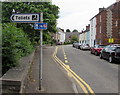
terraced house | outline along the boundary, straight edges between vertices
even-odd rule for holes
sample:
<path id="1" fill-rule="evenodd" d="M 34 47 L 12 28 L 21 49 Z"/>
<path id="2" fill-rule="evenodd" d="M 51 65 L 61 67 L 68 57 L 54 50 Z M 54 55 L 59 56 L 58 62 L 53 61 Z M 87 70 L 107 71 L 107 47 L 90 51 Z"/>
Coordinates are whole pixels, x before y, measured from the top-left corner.
<path id="1" fill-rule="evenodd" d="M 107 13 L 107 34 L 106 32 L 107 35 L 108 40 L 109 39 L 113 39 L 113 42 L 111 43 L 120 43 L 120 0 L 116 0 L 119 1 L 110 6 L 106 9 Z"/>
<path id="2" fill-rule="evenodd" d="M 87 25 L 85 30 L 81 30 L 83 31 L 79 34 L 79 42 L 82 44 L 90 44 L 90 23 L 88 26 Z"/>
<path id="3" fill-rule="evenodd" d="M 99 8 L 99 13 L 93 17 L 90 21 L 90 37 L 91 35 L 90 39 L 91 38 L 90 42 L 91 40 L 90 46 L 94 46 L 96 44 L 107 44 L 116 43 L 114 44 L 120 43 L 120 1 L 116 2 L 108 7 L 109 8 Z"/>

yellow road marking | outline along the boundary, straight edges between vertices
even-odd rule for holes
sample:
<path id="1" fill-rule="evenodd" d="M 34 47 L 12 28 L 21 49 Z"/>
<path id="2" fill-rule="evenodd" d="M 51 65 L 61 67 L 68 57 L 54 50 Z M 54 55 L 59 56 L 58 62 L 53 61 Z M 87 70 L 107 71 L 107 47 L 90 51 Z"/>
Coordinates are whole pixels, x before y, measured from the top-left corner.
<path id="1" fill-rule="evenodd" d="M 68 63 L 68 60 L 65 60 L 65 63 Z"/>
<path id="2" fill-rule="evenodd" d="M 66 65 L 67 69 L 70 69 L 70 66 L 68 65 Z"/>
<path id="3" fill-rule="evenodd" d="M 66 57 L 66 54 L 64 54 L 64 57 Z"/>
<path id="4" fill-rule="evenodd" d="M 83 91 L 88 95 L 89 95 L 88 92 L 85 87 L 81 82 L 78 82 L 79 80 L 78 81 L 77 78 L 73 77 L 72 73 L 68 71 L 68 68 L 63 66 L 64 62 L 63 65 L 59 59 L 58 60 L 56 56 L 53 57 L 58 61 L 56 62 L 59 62 L 62 67 L 67 71 L 70 76 L 71 76 L 76 80 L 77 80 L 78 84 L 79 84 Z"/>
<path id="5" fill-rule="evenodd" d="M 62 46 L 62 48 L 63 52 L 65 61 L 65 63 L 68 63 L 67 57 L 63 48 Z"/>
<path id="6" fill-rule="evenodd" d="M 64 59 L 67 59 L 67 57 L 64 57 Z"/>
<path id="7" fill-rule="evenodd" d="M 73 71 L 66 65 L 56 56 L 58 48 L 57 46 L 54 53 L 53 52 L 53 57 L 55 60 L 56 61 L 59 63 L 60 63 L 61 66 L 67 71 L 69 75 L 73 77 L 77 82 L 85 93 L 88 95 L 89 95 L 87 89 L 85 87 L 86 86 L 90 92 L 92 95 L 95 95 L 94 91 L 93 91 L 89 85 L 81 78 L 75 73 L 73 72 L 75 71 Z M 64 50 L 63 49 L 63 51 L 64 51 Z M 85 86 L 84 86 L 84 85 L 85 85 Z"/>

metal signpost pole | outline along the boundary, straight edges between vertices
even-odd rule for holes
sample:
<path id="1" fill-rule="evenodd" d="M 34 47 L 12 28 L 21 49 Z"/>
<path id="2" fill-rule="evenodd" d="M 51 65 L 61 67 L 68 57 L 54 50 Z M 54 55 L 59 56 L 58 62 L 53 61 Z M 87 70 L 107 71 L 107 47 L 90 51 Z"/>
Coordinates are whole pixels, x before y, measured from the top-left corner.
<path id="1" fill-rule="evenodd" d="M 39 29 L 40 31 L 39 30 L 40 34 L 40 41 L 39 52 L 40 50 L 39 57 L 39 90 L 43 90 L 42 87 L 42 75 L 43 71 L 42 73 L 43 66 L 42 68 L 43 63 L 42 60 L 43 62 L 42 55 L 42 48 L 43 36 L 42 31 L 43 29 L 47 29 L 47 24 L 45 23 L 43 23 L 43 13 L 37 14 L 39 13 L 33 13 L 35 14 L 31 13 L 23 13 L 21 14 L 12 14 L 10 18 L 11 20 L 12 21 L 16 23 L 36 23 L 41 22 L 38 24 L 35 24 L 38 26 L 34 26 L 34 29 Z M 39 25 L 39 24 L 43 24 L 40 26 Z M 23 19 L 24 18 L 26 19 Z"/>
<path id="2" fill-rule="evenodd" d="M 43 39 L 42 30 L 40 30 L 40 57 L 39 70 L 39 90 L 42 90 L 42 71 L 43 67 L 42 69 L 43 62 L 42 57 L 42 45 Z M 41 24 L 43 21 L 43 13 L 40 13 Z"/>
<path id="3" fill-rule="evenodd" d="M 43 65 L 42 56 L 42 30 L 40 30 L 40 52 L 39 56 L 40 54 L 39 59 L 40 57 L 39 64 L 39 90 L 42 90 L 42 63 Z"/>

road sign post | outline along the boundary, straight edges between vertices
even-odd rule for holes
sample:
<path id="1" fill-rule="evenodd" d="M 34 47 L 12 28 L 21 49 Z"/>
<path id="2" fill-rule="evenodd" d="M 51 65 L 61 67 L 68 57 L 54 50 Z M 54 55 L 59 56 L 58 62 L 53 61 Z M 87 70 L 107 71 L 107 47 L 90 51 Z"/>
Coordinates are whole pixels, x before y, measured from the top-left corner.
<path id="1" fill-rule="evenodd" d="M 39 51 L 40 49 L 39 58 L 39 90 L 43 90 L 42 85 L 43 76 L 42 78 L 43 69 L 43 49 L 42 51 L 43 47 L 43 44 L 42 46 L 43 40 L 43 31 L 41 31 L 47 29 L 47 23 L 43 23 L 43 13 L 40 13 L 40 20 L 39 24 L 38 22 L 34 24 L 34 29 L 39 30 L 40 30 L 40 42 Z"/>
<path id="2" fill-rule="evenodd" d="M 35 23 L 34 28 L 35 29 L 41 30 L 40 31 L 40 41 L 39 52 L 40 50 L 39 57 L 39 90 L 42 90 L 42 74 L 43 64 L 43 60 L 42 56 L 43 56 L 42 52 L 42 48 L 43 44 L 42 46 L 43 38 L 42 30 L 44 29 L 47 29 L 47 23 L 43 23 L 43 13 L 38 14 L 40 13 L 19 13 L 17 14 L 12 14 L 10 18 L 12 22 L 19 23 Z"/>
<path id="3" fill-rule="evenodd" d="M 43 49 L 42 51 L 43 47 L 43 44 L 42 46 L 43 40 L 43 31 L 41 30 L 46 29 L 47 29 L 47 24 L 45 23 L 43 23 L 43 14 L 42 12 L 40 16 L 41 22 L 40 23 L 36 23 L 34 26 L 35 29 L 39 29 L 40 31 L 40 56 L 39 60 L 40 58 L 39 63 L 39 90 L 43 90 L 42 85 L 43 76 L 42 78 L 43 69 Z"/>
<path id="4" fill-rule="evenodd" d="M 42 47 L 43 37 L 42 30 L 40 30 L 40 54 L 39 58 L 40 56 L 39 65 L 39 90 L 42 90 L 42 73 L 43 67 L 42 69 L 43 65 L 43 59 L 42 55 L 43 57 Z"/>

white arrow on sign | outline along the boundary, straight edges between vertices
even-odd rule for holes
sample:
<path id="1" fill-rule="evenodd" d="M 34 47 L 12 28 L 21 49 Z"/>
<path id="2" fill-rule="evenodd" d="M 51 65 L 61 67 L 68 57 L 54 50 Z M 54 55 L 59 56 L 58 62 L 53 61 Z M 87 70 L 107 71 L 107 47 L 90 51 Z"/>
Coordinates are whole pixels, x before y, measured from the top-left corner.
<path id="1" fill-rule="evenodd" d="M 30 14 L 26 13 L 22 14 L 18 13 L 20 14 L 12 14 L 10 18 L 13 22 L 18 22 L 23 23 L 21 22 L 26 23 L 24 22 L 31 23 L 40 22 L 40 14 L 34 13 L 36 14 Z"/>

